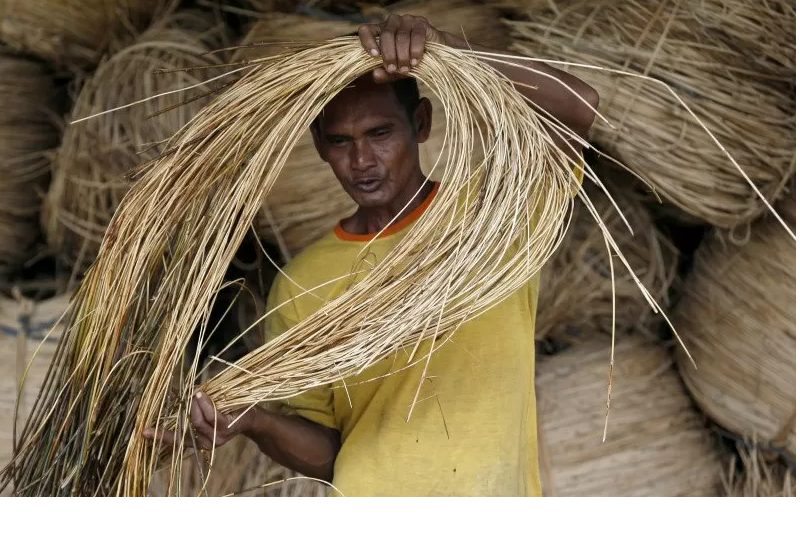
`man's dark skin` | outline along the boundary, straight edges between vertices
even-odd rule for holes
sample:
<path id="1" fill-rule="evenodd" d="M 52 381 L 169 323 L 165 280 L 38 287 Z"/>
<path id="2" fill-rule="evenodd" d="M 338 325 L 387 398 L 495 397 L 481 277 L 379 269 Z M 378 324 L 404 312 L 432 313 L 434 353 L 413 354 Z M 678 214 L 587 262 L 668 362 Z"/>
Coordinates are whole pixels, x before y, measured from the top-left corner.
<path id="1" fill-rule="evenodd" d="M 320 157 L 328 163 L 342 186 L 359 206 L 356 212 L 342 222 L 343 229 L 352 234 L 375 233 L 414 210 L 427 196 L 433 185 L 421 171 L 417 144 L 425 142 L 430 134 L 432 115 L 430 102 L 423 97 L 410 119 L 387 82 L 406 74 L 423 59 L 426 43 L 437 43 L 459 48 L 493 52 L 436 29 L 424 17 L 391 15 L 384 23 L 360 26 L 359 36 L 366 53 L 383 58 L 383 65 L 344 90 L 331 101 L 310 130 Z M 257 408 L 225 414 L 218 412 L 204 393 L 198 393 L 191 407 L 191 420 L 198 446 L 205 450 L 222 445 L 241 433 L 253 440 L 263 452 L 279 463 L 306 476 L 331 481 L 335 460 L 341 445 L 339 432 L 299 417 L 269 412 Z M 593 121 L 599 98 L 596 91 L 575 77 L 539 62 L 504 58 L 562 80 L 578 94 L 580 99 L 558 82 L 524 69 L 487 60 L 489 64 L 513 81 L 518 91 L 554 117 L 578 138 L 584 139 Z M 566 141 L 550 130 L 554 143 L 574 161 L 580 153 L 580 143 L 574 140 Z M 176 438 L 176 433 L 147 429 L 144 436 L 172 444 Z M 228 427 L 238 417 L 236 424 Z"/>

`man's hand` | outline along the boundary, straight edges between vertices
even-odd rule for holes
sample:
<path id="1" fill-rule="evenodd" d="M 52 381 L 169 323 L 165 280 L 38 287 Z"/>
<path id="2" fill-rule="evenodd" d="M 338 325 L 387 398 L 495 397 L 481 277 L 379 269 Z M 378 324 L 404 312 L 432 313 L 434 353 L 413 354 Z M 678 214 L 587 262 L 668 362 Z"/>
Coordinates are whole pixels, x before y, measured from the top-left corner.
<path id="1" fill-rule="evenodd" d="M 185 440 L 186 447 L 195 447 L 209 451 L 214 447 L 220 446 L 248 430 L 253 409 L 235 423 L 232 427 L 228 427 L 242 412 L 223 414 L 216 410 L 212 402 L 205 393 L 198 392 L 193 399 L 190 409 L 190 422 L 194 431 L 194 439 L 189 431 L 186 431 Z M 180 437 L 180 431 L 157 430 L 153 428 L 144 429 L 143 436 L 172 446 Z"/>
<path id="2" fill-rule="evenodd" d="M 376 68 L 373 72 L 373 77 L 376 82 L 381 83 L 394 80 L 405 75 L 421 61 L 425 51 L 426 43 L 431 42 L 442 44 L 447 44 L 447 34 L 433 27 L 426 18 L 417 16 L 392 14 L 381 24 L 364 24 L 360 26 L 358 32 L 362 46 L 373 57 L 381 56 L 384 61 L 383 67 Z"/>

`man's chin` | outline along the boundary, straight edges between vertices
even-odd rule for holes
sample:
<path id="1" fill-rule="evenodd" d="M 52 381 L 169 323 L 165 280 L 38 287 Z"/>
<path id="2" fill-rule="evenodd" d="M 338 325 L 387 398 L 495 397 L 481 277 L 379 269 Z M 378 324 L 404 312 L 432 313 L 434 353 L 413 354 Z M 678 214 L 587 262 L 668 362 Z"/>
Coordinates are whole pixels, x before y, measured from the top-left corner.
<path id="1" fill-rule="evenodd" d="M 356 188 L 350 191 L 350 196 L 360 207 L 369 208 L 381 207 L 388 204 L 391 199 L 387 187 L 383 186 L 373 191 L 363 191 Z"/>

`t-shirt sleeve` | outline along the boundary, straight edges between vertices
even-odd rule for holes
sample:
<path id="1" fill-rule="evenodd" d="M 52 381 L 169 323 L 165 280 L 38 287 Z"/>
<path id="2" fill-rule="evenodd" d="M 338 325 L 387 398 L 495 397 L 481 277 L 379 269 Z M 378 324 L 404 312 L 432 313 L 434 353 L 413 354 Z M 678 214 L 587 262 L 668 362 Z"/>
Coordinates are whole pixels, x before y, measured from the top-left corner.
<path id="1" fill-rule="evenodd" d="M 275 278 L 269 294 L 267 308 L 273 312 L 265 319 L 265 337 L 267 341 L 279 336 L 293 327 L 305 318 L 295 302 L 289 286 L 291 282 L 281 273 Z M 306 419 L 329 428 L 338 429 L 333 408 L 333 389 L 327 385 L 313 389 L 294 397 L 284 400 L 280 404 L 280 409 L 283 414 L 300 416 Z"/>

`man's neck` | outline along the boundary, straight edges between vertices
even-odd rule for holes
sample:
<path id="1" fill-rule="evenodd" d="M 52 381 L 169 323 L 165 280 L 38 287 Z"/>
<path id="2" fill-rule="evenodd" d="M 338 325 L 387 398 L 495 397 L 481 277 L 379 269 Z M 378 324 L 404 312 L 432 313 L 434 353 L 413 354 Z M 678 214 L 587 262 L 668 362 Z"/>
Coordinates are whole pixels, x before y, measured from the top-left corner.
<path id="1" fill-rule="evenodd" d="M 387 205 L 378 207 L 359 207 L 353 215 L 342 222 L 343 229 L 349 233 L 363 235 L 377 233 L 391 224 L 399 221 L 411 213 L 424 202 L 431 192 L 434 186 L 434 182 L 428 180 L 421 172 L 418 179 L 411 182 L 407 188 Z"/>

